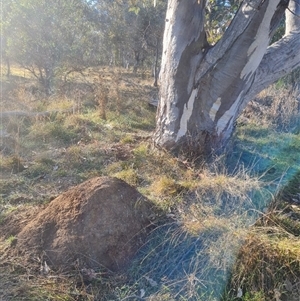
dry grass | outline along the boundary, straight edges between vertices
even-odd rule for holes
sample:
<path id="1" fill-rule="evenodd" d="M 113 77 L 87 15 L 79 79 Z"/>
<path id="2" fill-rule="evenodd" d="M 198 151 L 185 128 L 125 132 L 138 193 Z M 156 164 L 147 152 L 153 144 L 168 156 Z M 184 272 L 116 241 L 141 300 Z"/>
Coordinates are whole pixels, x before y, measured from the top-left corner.
<path id="1" fill-rule="evenodd" d="M 155 124 L 155 112 L 148 106 L 147 101 L 155 91 L 151 88 L 149 79 L 133 78 L 123 70 L 91 69 L 85 74 L 71 74 L 66 82 L 58 82 L 55 94 L 48 99 L 38 92 L 32 79 L 17 68 L 13 68 L 11 80 L 3 80 L 5 101 L 1 105 L 2 110 L 51 111 L 61 111 L 45 118 L 8 118 L 0 125 L 8 134 L 9 139 L 1 142 L 1 179 L 0 222 L 10 225 L 21 225 L 28 217 L 25 212 L 44 205 L 69 187 L 93 176 L 106 175 L 119 177 L 134 186 L 149 198 L 163 212 L 152 221 L 155 227 L 144 246 L 140 250 L 127 273 L 113 274 L 97 270 L 91 279 L 82 270 L 66 275 L 58 271 L 45 275 L 40 272 L 40 263 L 37 258 L 31 265 L 24 266 L 22 259 L 14 254 L 8 254 L 16 233 L 6 228 L 0 244 L 1 254 L 0 275 L 0 295 L 6 300 L 149 300 L 153 301 L 174 300 L 276 300 L 276 296 L 283 301 L 285 294 L 293 298 L 299 288 L 293 274 L 298 276 L 299 266 L 299 223 L 290 217 L 299 217 L 298 206 L 286 208 L 275 206 L 267 214 L 261 213 L 269 204 L 278 184 L 278 173 L 274 173 L 272 180 L 265 181 L 266 170 L 261 174 L 257 172 L 255 164 L 245 167 L 238 159 L 233 166 L 227 166 L 229 161 L 224 157 L 216 157 L 209 164 L 182 160 L 152 148 L 151 133 Z M 248 108 L 244 116 L 243 125 L 239 125 L 238 141 L 249 149 L 263 145 L 260 149 L 270 148 L 270 137 L 275 140 L 286 141 L 285 147 L 289 155 L 278 163 L 286 168 L 299 152 L 300 142 L 297 132 L 288 135 L 283 132 L 297 129 L 299 118 L 295 97 L 284 90 L 277 90 L 273 88 Z M 299 192 L 296 183 L 282 194 L 293 193 L 286 202 L 290 202 Z M 239 288 L 244 296 L 236 298 Z M 22 165 L 25 169 L 15 168 Z M 278 172 L 282 177 L 282 168 Z M 228 286 L 230 274 L 232 280 Z M 259 223 L 255 221 L 262 216 Z"/>
<path id="2" fill-rule="evenodd" d="M 248 296 L 254 298 L 255 295 L 260 293 L 262 300 L 282 300 L 297 301 L 300 293 L 300 282 L 299 284 L 300 274 L 299 264 L 300 256 L 300 243 L 298 239 L 284 238 L 279 236 L 284 233 L 268 234 L 264 228 L 257 229 L 259 234 L 254 232 L 249 235 L 239 251 L 238 257 L 232 274 L 231 285 L 232 295 L 240 289 L 244 296 Z"/>
<path id="3" fill-rule="evenodd" d="M 269 128 L 275 128 L 281 131 L 292 131 L 299 130 L 300 123 L 299 122 L 300 113 L 299 110 L 300 109 L 299 102 L 299 90 L 293 90 L 289 87 L 285 88 L 286 87 L 277 88 L 275 84 L 260 93 L 255 100 L 250 103 L 244 112 L 241 118 L 241 122 L 249 122 L 258 124 L 262 127 Z"/>

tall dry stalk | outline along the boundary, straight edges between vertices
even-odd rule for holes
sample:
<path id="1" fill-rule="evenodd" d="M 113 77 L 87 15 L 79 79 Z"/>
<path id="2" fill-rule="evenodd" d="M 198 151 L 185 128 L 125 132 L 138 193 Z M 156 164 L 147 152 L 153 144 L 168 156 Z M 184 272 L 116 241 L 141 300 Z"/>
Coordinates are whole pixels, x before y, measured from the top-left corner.
<path id="1" fill-rule="evenodd" d="M 96 94 L 95 96 L 97 100 L 99 108 L 99 115 L 101 119 L 106 120 L 106 108 L 108 100 L 108 88 L 103 78 L 100 73 L 98 77 L 98 81 L 97 83 L 95 79 L 96 89 Z"/>
<path id="2" fill-rule="evenodd" d="M 121 79 L 120 72 L 116 72 L 116 70 L 114 70 L 112 77 L 114 88 L 116 103 L 116 108 L 118 113 L 120 113 L 121 109 L 120 94 L 120 85 Z"/>

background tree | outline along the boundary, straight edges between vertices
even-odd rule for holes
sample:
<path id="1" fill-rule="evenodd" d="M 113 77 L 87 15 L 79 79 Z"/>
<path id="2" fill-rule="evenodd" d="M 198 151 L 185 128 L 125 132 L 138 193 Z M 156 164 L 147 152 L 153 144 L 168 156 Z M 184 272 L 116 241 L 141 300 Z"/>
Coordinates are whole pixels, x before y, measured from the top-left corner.
<path id="1" fill-rule="evenodd" d="M 54 78 L 58 75 L 64 74 L 65 76 L 74 71 L 80 71 L 88 66 L 97 65 L 107 65 L 128 67 L 132 66 L 134 73 L 142 66 L 153 69 L 155 77 L 154 85 L 157 85 L 159 63 L 161 55 L 162 41 L 166 4 L 165 0 L 158 0 L 154 8 L 152 0 L 135 1 L 131 0 L 102 1 L 94 0 L 85 1 L 79 0 L 62 1 L 58 0 L 8 0 L 2 5 L 1 34 L 1 51 L 3 60 L 10 57 L 12 61 L 18 63 L 32 73 L 39 81 L 47 94 L 51 93 Z"/>
<path id="2" fill-rule="evenodd" d="M 57 0 L 21 0 L 17 1 L 11 0 L 10 4 L 3 13 L 6 19 L 5 28 L 10 28 L 10 30 L 4 32 L 4 37 L 7 42 L 7 46 L 6 50 L 10 58 L 31 72 L 37 78 L 47 94 L 51 93 L 53 79 L 58 74 L 72 70 L 79 70 L 90 65 L 97 60 L 97 54 L 99 46 L 95 20 L 92 17 L 92 12 L 87 4 L 80 0 L 61 1 Z"/>
<path id="3" fill-rule="evenodd" d="M 12 29 L 11 27 L 10 20 L 10 15 L 12 0 L 7 0 L 6 2 L 2 3 L 1 2 L 0 11 L 0 16 L 1 14 L 0 23 L 0 47 L 1 63 L 1 67 L 3 67 L 4 63 L 5 63 L 7 67 L 6 74 L 8 77 L 10 74 L 10 61 L 8 51 L 8 36 L 9 36 Z"/>
<path id="4" fill-rule="evenodd" d="M 131 23 L 129 40 L 131 45 L 133 45 L 133 52 L 135 55 L 134 69 L 136 69 L 145 62 L 152 67 L 155 80 L 154 85 L 157 85 L 158 71 L 158 64 L 161 53 L 164 22 L 166 2 L 162 1 L 157 1 L 155 7 L 153 5 L 153 1 L 149 0 L 145 0 L 143 1 L 138 1 L 134 6 L 130 7 L 130 11 L 134 11 L 135 15 Z"/>
<path id="5" fill-rule="evenodd" d="M 207 35 L 207 39 L 210 44 L 213 45 L 220 39 L 225 31 L 228 27 L 235 13 L 236 13 L 241 2 L 241 0 L 208 0 L 205 9 L 206 17 L 205 26 L 205 30 Z"/>
<path id="6" fill-rule="evenodd" d="M 133 67 L 134 72 L 144 64 L 147 67 L 155 65 L 155 57 L 157 60 L 157 66 L 161 52 L 166 2 L 162 0 L 158 1 L 156 7 L 153 7 L 153 0 L 136 1 L 132 0 L 124 0 L 110 1 L 106 0 L 100 1 L 94 1 L 88 2 L 98 11 L 101 30 L 101 44 L 106 46 L 101 59 L 103 64 L 110 64 L 116 66 Z"/>
<path id="7" fill-rule="evenodd" d="M 169 0 L 168 4 L 164 36 L 161 77 L 160 101 L 157 116 L 157 126 L 154 138 L 156 145 L 165 149 L 178 152 L 209 153 L 213 151 L 221 151 L 232 134 L 236 119 L 249 102 L 258 93 L 268 86 L 300 65 L 300 0 L 247 0 L 242 1 L 232 20 L 221 37 L 214 46 L 208 43 L 205 27 L 207 20 L 206 12 L 208 1 L 200 0 Z M 274 43 L 270 44 L 271 39 L 284 16 L 286 11 L 286 27 L 284 36 Z M 224 5 L 229 5 L 230 1 L 223 1 Z"/>

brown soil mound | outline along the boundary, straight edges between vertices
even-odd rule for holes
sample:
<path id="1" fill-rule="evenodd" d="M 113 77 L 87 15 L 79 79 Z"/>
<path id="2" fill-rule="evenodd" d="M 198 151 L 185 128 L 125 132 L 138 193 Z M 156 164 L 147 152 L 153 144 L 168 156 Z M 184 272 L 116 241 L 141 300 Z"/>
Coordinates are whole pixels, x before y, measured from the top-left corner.
<path id="1" fill-rule="evenodd" d="M 146 228 L 149 224 L 150 206 L 148 201 L 132 187 L 123 181 L 115 178 L 104 177 L 92 179 L 72 188 L 55 199 L 23 228 L 17 236 L 17 242 L 16 247 L 21 253 L 42 258 L 49 265 L 56 268 L 68 268 L 76 262 L 76 266 L 92 268 L 103 266 L 111 270 L 116 270 L 122 268 L 134 254 L 141 243 Z"/>

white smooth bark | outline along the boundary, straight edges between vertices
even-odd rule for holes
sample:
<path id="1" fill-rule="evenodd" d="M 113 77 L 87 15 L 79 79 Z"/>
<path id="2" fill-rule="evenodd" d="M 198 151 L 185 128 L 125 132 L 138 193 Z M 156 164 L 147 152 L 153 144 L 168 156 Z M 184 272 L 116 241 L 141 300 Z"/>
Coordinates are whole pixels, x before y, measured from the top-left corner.
<path id="1" fill-rule="evenodd" d="M 290 0 L 288 10 L 286 10 L 286 30 L 285 34 L 288 35 L 294 32 L 298 32 L 299 34 L 300 24 L 300 1 L 298 0 Z"/>

